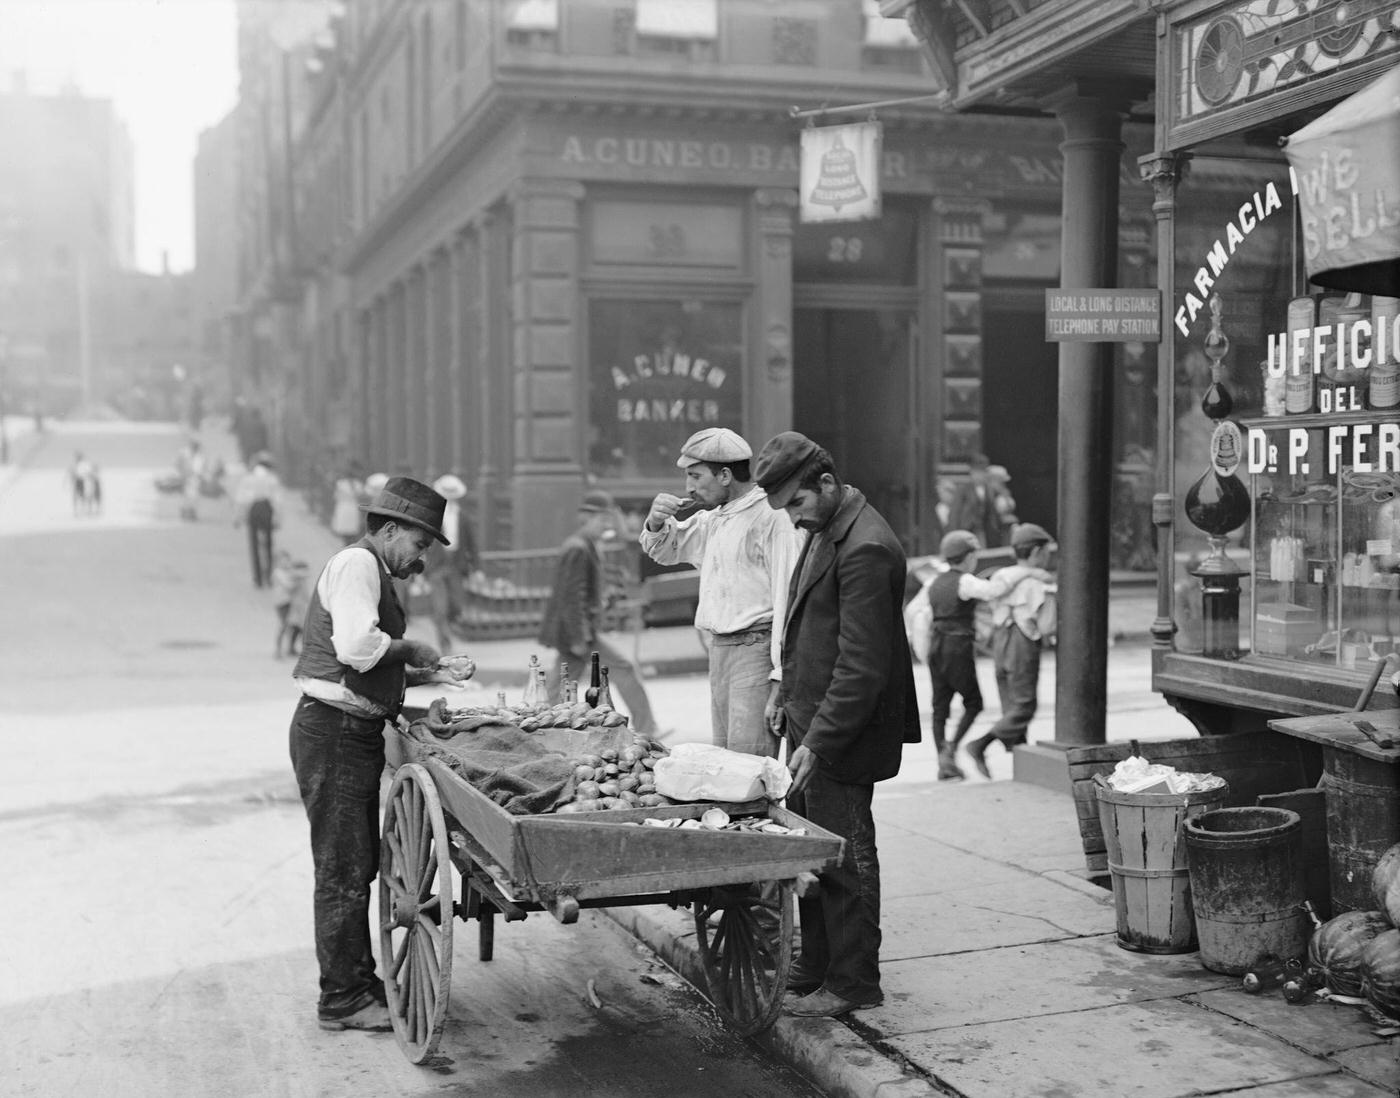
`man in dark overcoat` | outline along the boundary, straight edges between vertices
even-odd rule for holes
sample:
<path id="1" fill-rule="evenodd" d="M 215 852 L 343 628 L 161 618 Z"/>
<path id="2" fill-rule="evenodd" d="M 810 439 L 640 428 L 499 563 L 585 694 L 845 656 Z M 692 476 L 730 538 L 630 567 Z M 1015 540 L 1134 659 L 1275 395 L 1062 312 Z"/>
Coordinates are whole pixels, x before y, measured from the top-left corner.
<path id="1" fill-rule="evenodd" d="M 835 1016 L 883 1002 L 878 961 L 880 942 L 880 878 L 872 805 L 874 784 L 899 772 L 903 743 L 919 741 L 921 732 L 911 658 L 902 617 L 907 558 L 889 525 L 856 488 L 842 483 L 829 453 L 798 432 L 782 432 L 769 441 L 755 461 L 755 478 L 773 508 L 783 510 L 808 535 L 793 573 L 783 634 L 781 695 L 768 714 L 775 732 L 785 737 L 793 783 L 788 802 L 795 812 L 847 840 L 841 864 L 823 876 L 820 897 L 800 901 L 802 951 L 789 977 L 789 988 L 799 996 L 786 1009 L 798 1016 Z"/>
<path id="2" fill-rule="evenodd" d="M 549 680 L 551 692 L 559 687 L 563 664 L 568 663 L 575 677 L 584 670 L 594 649 L 609 668 L 610 687 L 615 687 L 626 705 L 634 731 L 652 736 L 658 731 L 639 667 L 618 647 L 601 634 L 600 625 L 607 594 L 599 543 L 614 530 L 618 520 L 617 506 L 607 491 L 589 490 L 579 506 L 580 526 L 563 542 L 555 569 L 551 592 L 542 615 L 537 641 L 557 652 Z"/>

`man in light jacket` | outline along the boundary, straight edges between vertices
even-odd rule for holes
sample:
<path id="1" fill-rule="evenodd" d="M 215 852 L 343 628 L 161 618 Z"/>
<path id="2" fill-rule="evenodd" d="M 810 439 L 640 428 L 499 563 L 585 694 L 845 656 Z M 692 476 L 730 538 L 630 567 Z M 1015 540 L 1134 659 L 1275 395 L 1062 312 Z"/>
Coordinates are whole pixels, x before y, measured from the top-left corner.
<path id="1" fill-rule="evenodd" d="M 765 506 L 765 493 L 751 481 L 751 446 L 729 428 L 717 427 L 698 431 L 683 444 L 677 466 L 685 471 L 687 499 L 663 492 L 655 498 L 640 536 L 641 547 L 660 564 L 691 563 L 698 567 L 700 586 L 695 625 L 705 636 L 708 650 L 713 743 L 743 753 L 776 757 L 778 741 L 765 720 L 765 711 L 776 697 L 782 678 L 779 630 L 786 606 L 788 584 L 803 538 L 783 514 Z"/>

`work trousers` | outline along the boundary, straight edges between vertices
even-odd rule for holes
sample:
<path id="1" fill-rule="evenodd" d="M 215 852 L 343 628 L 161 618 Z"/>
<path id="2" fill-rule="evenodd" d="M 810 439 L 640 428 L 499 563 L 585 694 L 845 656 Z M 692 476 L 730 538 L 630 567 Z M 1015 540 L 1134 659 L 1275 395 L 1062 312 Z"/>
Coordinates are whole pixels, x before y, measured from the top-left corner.
<path id="1" fill-rule="evenodd" d="M 254 584 L 259 588 L 271 585 L 273 529 L 273 510 L 271 502 L 265 499 L 254 500 L 248 507 L 247 519 L 250 557 Z"/>
<path id="2" fill-rule="evenodd" d="M 748 754 L 776 757 L 779 742 L 769 729 L 764 713 L 772 684 L 771 631 L 764 627 L 733 634 L 712 634 L 709 649 L 709 676 L 712 724 L 712 742 L 717 746 Z"/>
<path id="3" fill-rule="evenodd" d="M 789 809 L 846 840 L 843 859 L 834 869 L 821 873 L 819 896 L 799 901 L 802 951 L 797 963 L 805 973 L 823 976 L 823 987 L 840 997 L 859 1003 L 873 1003 L 881 998 L 879 964 L 880 930 L 880 874 L 872 809 L 873 785 L 839 783 L 817 770 L 804 791 L 788 795 Z"/>
<path id="4" fill-rule="evenodd" d="M 956 695 L 963 698 L 963 714 L 952 741 L 954 748 L 958 745 L 984 707 L 984 702 L 976 672 L 974 638 L 971 634 L 952 634 L 934 630 L 931 636 L 928 657 L 928 664 L 932 689 L 932 719 L 937 748 L 943 748 L 943 730 L 950 715 L 952 702 Z"/>
<path id="5" fill-rule="evenodd" d="M 1026 742 L 1028 727 L 1036 712 L 1041 652 L 1041 641 L 1029 639 L 1014 623 L 998 627 L 993 637 L 992 650 L 1002 715 L 987 735 L 1001 741 L 1009 748 Z"/>
<path id="6" fill-rule="evenodd" d="M 323 1018 L 342 1018 L 386 997 L 382 982 L 375 974 L 369 910 L 370 886 L 379 870 L 379 788 L 385 761 L 382 719 L 357 717 L 313 698 L 303 697 L 296 706 L 290 729 L 290 756 L 310 826 L 314 874 L 313 902 L 316 952 L 320 973 L 319 1015 Z"/>

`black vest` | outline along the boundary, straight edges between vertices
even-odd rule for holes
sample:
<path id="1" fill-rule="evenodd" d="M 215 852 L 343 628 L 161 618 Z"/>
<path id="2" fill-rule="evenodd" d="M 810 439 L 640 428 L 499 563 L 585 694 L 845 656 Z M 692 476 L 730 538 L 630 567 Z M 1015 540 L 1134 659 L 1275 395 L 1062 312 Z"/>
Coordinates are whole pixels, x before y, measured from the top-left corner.
<path id="1" fill-rule="evenodd" d="M 383 660 L 367 672 L 361 673 L 340 662 L 336 655 L 332 641 L 333 625 L 330 613 L 319 600 L 319 577 L 309 602 L 300 657 L 293 671 L 293 678 L 311 677 L 343 684 L 354 693 L 384 707 L 391 721 L 402 708 L 406 681 L 404 665 L 399 662 L 387 663 Z M 375 548 L 368 538 L 363 538 L 340 552 L 364 549 L 372 553 L 379 567 L 380 586 L 378 606 L 378 627 L 392 639 L 401 639 L 405 633 L 406 619 L 390 578 Z"/>
<path id="2" fill-rule="evenodd" d="M 974 635 L 974 620 L 976 609 L 976 600 L 964 600 L 958 597 L 958 586 L 963 573 L 959 571 L 950 569 L 936 577 L 928 592 L 928 597 L 932 610 L 932 631 L 944 635 Z"/>

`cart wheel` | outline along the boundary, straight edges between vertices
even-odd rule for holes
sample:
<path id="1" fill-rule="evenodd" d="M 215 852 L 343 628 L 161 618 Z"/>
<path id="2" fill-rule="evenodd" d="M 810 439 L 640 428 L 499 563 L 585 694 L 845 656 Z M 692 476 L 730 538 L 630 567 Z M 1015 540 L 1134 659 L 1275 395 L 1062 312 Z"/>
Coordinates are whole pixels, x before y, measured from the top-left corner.
<path id="1" fill-rule="evenodd" d="M 419 1064 L 434 1053 L 444 1026 L 449 998 L 452 958 L 453 886 L 448 835 L 439 799 L 430 774 L 418 764 L 406 764 L 397 770 L 384 813 L 379 890 L 381 962 L 384 968 L 388 1007 L 397 1041 L 410 1061 Z"/>
<path id="2" fill-rule="evenodd" d="M 792 958 L 794 891 L 791 881 L 779 881 L 761 886 L 739 885 L 710 889 L 694 903 L 694 917 L 701 960 L 713 1005 L 730 1026 L 745 1037 L 770 1028 L 780 1011 Z"/>

